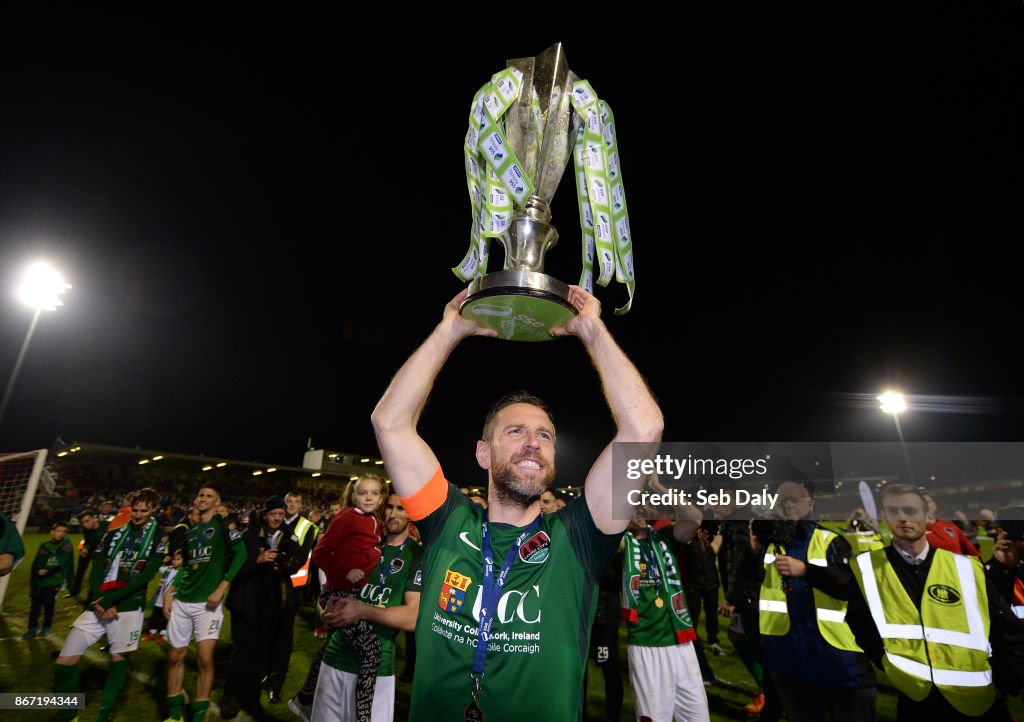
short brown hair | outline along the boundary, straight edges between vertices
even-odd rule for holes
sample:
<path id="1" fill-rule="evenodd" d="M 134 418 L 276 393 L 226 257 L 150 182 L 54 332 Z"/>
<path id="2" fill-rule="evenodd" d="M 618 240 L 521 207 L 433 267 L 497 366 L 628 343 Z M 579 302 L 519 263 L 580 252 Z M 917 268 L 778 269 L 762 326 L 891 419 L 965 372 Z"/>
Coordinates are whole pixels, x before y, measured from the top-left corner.
<path id="1" fill-rule="evenodd" d="M 894 484 L 885 488 L 882 493 L 881 497 L 883 501 L 886 497 L 904 495 L 914 495 L 921 499 L 924 505 L 924 510 L 928 512 L 928 504 L 926 496 L 927 492 L 917 487 L 907 484 Z"/>
<path id="2" fill-rule="evenodd" d="M 157 491 L 149 487 L 145 487 L 130 494 L 127 498 L 125 504 L 132 506 L 137 503 L 145 503 L 154 508 L 159 506 L 161 497 Z"/>
<path id="3" fill-rule="evenodd" d="M 546 403 L 538 397 L 525 390 L 519 390 L 502 396 L 492 407 L 486 416 L 481 437 L 483 441 L 490 441 L 494 431 L 496 415 L 503 409 L 508 406 L 521 403 L 536 406 L 546 413 L 554 428 L 554 415 Z"/>

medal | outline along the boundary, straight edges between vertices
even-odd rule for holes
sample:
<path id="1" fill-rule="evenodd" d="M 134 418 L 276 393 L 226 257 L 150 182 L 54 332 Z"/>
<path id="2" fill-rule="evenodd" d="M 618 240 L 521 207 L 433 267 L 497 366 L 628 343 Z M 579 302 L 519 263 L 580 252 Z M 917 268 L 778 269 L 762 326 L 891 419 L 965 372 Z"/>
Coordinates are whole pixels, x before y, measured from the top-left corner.
<path id="1" fill-rule="evenodd" d="M 660 609 L 664 606 L 664 602 L 660 596 L 658 596 L 654 601 L 655 606 Z"/>
<path id="2" fill-rule="evenodd" d="M 192 566 L 193 571 L 198 570 L 199 566 L 199 564 L 198 563 L 194 563 Z"/>
<path id="3" fill-rule="evenodd" d="M 483 714 L 474 697 L 469 704 L 465 707 L 464 718 L 465 722 L 483 722 Z"/>

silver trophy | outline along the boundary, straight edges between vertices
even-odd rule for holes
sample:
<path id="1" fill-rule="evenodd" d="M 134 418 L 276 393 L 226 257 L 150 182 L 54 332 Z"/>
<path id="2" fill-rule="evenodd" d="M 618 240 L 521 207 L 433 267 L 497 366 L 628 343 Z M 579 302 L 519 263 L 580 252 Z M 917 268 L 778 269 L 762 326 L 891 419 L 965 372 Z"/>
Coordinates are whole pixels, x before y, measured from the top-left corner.
<path id="1" fill-rule="evenodd" d="M 535 190 L 522 204 L 515 203 L 507 229 L 498 238 L 504 249 L 504 265 L 502 270 L 473 278 L 460 310 L 462 315 L 498 332 L 500 338 L 523 341 L 551 340 L 550 329 L 564 324 L 577 313 L 568 301 L 569 285 L 543 272 L 546 253 L 557 244 L 559 234 L 551 224 L 550 204 L 577 142 L 580 118 L 573 106 L 571 95 L 577 76 L 570 70 L 560 42 L 535 57 L 508 60 L 507 66 L 521 72 L 521 88 L 518 97 L 504 114 L 506 141 L 532 182 Z"/>

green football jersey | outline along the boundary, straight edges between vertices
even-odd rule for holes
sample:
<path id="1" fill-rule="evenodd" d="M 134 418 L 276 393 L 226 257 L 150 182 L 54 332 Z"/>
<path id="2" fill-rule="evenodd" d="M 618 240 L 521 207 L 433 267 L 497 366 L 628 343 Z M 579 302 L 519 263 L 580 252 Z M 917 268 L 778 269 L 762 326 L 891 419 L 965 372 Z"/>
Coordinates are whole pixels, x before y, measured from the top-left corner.
<path id="1" fill-rule="evenodd" d="M 240 532 L 233 521 L 227 521 L 215 514 L 208 523 L 200 523 L 188 530 L 186 537 L 187 558 L 174 583 L 177 589 L 176 600 L 187 603 L 205 602 L 223 580 L 232 581 L 247 557 L 247 552 Z"/>
<path id="2" fill-rule="evenodd" d="M 16 568 L 25 555 L 25 550 L 20 536 L 14 523 L 0 513 L 0 554 L 9 554 L 13 556 L 13 568 Z"/>
<path id="3" fill-rule="evenodd" d="M 498 598 L 478 703 L 487 722 L 520 722 L 524 720 L 579 720 L 582 688 L 600 574 L 616 550 L 621 535 L 604 535 L 594 524 L 585 499 L 580 498 L 556 513 L 544 516 L 538 529 L 524 540 Z M 483 576 L 482 507 L 475 505 L 449 483 L 447 499 L 439 509 L 416 523 L 427 545 L 423 569 L 423 591 L 417 623 L 416 638 L 418 659 L 410 713 L 412 722 L 462 719 L 471 698 L 473 657 L 477 646 Z M 524 529 L 500 523 L 489 523 L 496 577 L 508 550 Z"/>
<path id="4" fill-rule="evenodd" d="M 421 564 L 423 553 L 422 547 L 411 538 L 400 555 L 396 556 L 397 548 L 385 545 L 383 554 L 390 570 L 382 588 L 378 569 L 371 572 L 359 594 L 359 600 L 368 604 L 389 607 L 401 605 L 406 592 L 422 592 Z M 350 645 L 341 633 L 333 632 L 324 653 L 323 662 L 334 668 L 355 674 L 359 672 L 361 658 L 359 652 Z M 394 676 L 395 642 L 398 630 L 392 628 L 374 625 L 381 650 L 381 660 L 376 676 Z"/>
<path id="5" fill-rule="evenodd" d="M 55 541 L 48 539 L 41 544 L 33 561 L 30 585 L 31 589 L 58 587 L 74 578 L 73 571 L 73 548 L 69 540 L 66 538 L 60 541 Z M 46 570 L 44 575 L 38 574 L 42 570 Z"/>
<path id="6" fill-rule="evenodd" d="M 659 530 L 650 530 L 647 538 L 626 544 L 627 553 L 623 555 L 623 610 L 627 625 L 629 645 L 654 647 L 669 646 L 693 640 L 695 636 L 690 615 L 687 607 L 674 551 L 676 544 L 672 526 L 666 526 Z M 660 563 L 659 566 L 652 571 L 651 565 Z M 654 557 L 660 554 L 660 560 Z"/>
<path id="7" fill-rule="evenodd" d="M 95 549 L 95 560 L 92 566 L 90 600 L 98 600 L 104 608 L 115 606 L 119 612 L 143 610 L 148 583 L 158 570 L 167 549 L 157 522 L 151 519 L 152 532 L 146 536 L 151 527 L 137 528 L 128 523 L 106 534 Z"/>

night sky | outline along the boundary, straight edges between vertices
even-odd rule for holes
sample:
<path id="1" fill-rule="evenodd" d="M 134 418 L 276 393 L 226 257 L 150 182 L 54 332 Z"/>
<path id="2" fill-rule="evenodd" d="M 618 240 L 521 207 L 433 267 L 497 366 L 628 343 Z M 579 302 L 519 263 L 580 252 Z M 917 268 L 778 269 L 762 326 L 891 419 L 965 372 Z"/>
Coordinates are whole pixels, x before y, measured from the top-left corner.
<path id="1" fill-rule="evenodd" d="M 0 432 L 0 451 L 51 446 L 56 438 L 298 465 L 309 437 L 316 447 L 376 454 L 369 414 L 395 370 L 428 333 L 461 285 L 450 270 L 465 253 L 471 219 L 461 146 L 473 93 L 509 58 L 535 54 L 561 39 L 571 66 L 614 108 L 635 249 L 638 289 L 632 314 L 611 317 L 626 295 L 621 284 L 598 290 L 610 329 L 648 379 L 664 408 L 667 441 L 892 440 L 893 424 L 872 402 L 879 390 L 894 385 L 928 407 L 906 414 L 902 427 L 911 441 L 1022 439 L 1020 348 L 1020 224 L 1023 12 L 1019 2 L 987 2 L 901 19 L 846 5 L 846 15 L 794 10 L 792 16 L 685 13 L 677 24 L 653 15 L 595 29 L 587 22 L 522 29 L 517 19 L 469 27 L 451 11 L 452 30 L 429 36 L 424 15 L 398 21 L 396 8 L 372 23 L 337 14 L 175 18 L 84 15 L 0 20 L 0 376 L 6 383 L 32 315 L 10 297 L 22 265 L 42 255 L 73 283 L 64 307 L 42 317 Z M 523 386 L 547 398 L 556 411 L 563 483 L 573 483 L 613 432 L 594 372 L 575 339 L 537 345 L 471 339 L 456 351 L 440 378 L 420 428 L 453 479 L 481 480 L 471 455 L 485 411 L 498 395 Z M 549 256 L 548 273 L 574 283 L 579 274 L 579 226 L 570 169 L 555 199 L 553 223 L 563 238 Z"/>

